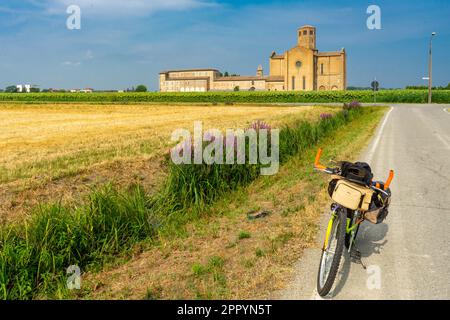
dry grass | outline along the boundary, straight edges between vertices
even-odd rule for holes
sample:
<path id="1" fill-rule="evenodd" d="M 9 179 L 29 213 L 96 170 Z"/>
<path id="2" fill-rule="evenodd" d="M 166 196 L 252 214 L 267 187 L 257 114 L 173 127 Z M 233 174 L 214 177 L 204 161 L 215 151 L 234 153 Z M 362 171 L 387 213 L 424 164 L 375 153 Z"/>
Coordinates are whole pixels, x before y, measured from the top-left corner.
<path id="1" fill-rule="evenodd" d="M 311 120 L 317 119 L 321 112 L 335 112 L 334 108 L 320 107 L 229 106 L 187 106 L 60 104 L 29 105 L 13 104 L 0 104 L 0 196 L 0 219 L 8 219 L 26 211 L 40 201 L 57 200 L 70 201 L 76 195 L 82 194 L 93 184 L 99 184 L 113 180 L 125 185 L 136 181 L 150 187 L 157 184 L 164 172 L 161 168 L 160 158 L 170 145 L 170 133 L 177 128 L 186 128 L 192 130 L 194 121 L 203 121 L 205 128 L 235 128 L 245 126 L 256 120 L 264 120 L 275 126 L 300 118 Z"/>
<path id="2" fill-rule="evenodd" d="M 311 164 L 314 158 L 314 150 L 294 158 L 285 165 L 276 176 L 260 178 L 246 189 L 232 193 L 212 207 L 209 215 L 187 226 L 185 233 L 176 238 L 163 236 L 159 246 L 143 253 L 139 253 L 129 262 L 117 268 L 111 268 L 98 274 L 89 274 L 83 278 L 84 288 L 84 298 L 103 299 L 142 299 L 146 298 L 161 299 L 250 299 L 271 297 L 275 291 L 283 288 L 292 275 L 292 265 L 301 255 L 304 248 L 314 245 L 318 219 L 328 204 L 326 177 L 316 174 L 311 174 Z M 327 157 L 353 160 L 357 154 L 368 142 L 385 110 L 381 109 L 371 118 L 359 121 L 340 131 L 333 137 L 323 142 Z M 246 212 L 255 209 L 265 209 L 273 212 L 267 218 L 250 221 L 246 218 Z"/>

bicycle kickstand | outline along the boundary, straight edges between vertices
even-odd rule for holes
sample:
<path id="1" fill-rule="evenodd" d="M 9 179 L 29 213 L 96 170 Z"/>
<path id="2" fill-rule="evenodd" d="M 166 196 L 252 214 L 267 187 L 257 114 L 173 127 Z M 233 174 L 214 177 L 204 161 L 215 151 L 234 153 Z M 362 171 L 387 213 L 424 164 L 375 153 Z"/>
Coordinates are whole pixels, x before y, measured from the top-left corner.
<path id="1" fill-rule="evenodd" d="M 363 262 L 362 259 L 361 254 L 360 250 L 359 252 L 356 248 L 353 248 L 350 253 L 350 257 L 353 259 L 362 266 L 365 271 L 367 268 Z"/>

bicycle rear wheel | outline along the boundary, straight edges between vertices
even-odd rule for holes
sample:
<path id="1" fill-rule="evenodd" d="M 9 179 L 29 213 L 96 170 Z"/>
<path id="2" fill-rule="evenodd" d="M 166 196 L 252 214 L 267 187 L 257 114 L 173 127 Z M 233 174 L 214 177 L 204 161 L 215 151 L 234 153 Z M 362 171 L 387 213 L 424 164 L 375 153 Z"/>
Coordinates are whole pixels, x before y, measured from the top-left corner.
<path id="1" fill-rule="evenodd" d="M 329 293 L 334 283 L 340 264 L 342 253 L 345 245 L 346 225 L 347 216 L 345 209 L 339 208 L 334 214 L 329 224 L 319 267 L 319 271 L 317 281 L 317 290 L 320 296 L 324 297 Z"/>

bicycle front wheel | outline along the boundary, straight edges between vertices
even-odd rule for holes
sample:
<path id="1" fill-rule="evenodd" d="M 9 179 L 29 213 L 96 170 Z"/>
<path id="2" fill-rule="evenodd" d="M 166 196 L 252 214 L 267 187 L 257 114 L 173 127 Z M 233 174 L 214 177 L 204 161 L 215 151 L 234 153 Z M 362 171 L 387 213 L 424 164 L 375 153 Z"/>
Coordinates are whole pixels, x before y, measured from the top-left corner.
<path id="1" fill-rule="evenodd" d="M 345 245 L 346 225 L 347 215 L 346 217 L 346 212 L 343 208 L 339 208 L 333 215 L 329 223 L 320 263 L 317 284 L 317 290 L 320 296 L 324 297 L 329 293 L 334 283 L 340 264 L 342 253 Z"/>

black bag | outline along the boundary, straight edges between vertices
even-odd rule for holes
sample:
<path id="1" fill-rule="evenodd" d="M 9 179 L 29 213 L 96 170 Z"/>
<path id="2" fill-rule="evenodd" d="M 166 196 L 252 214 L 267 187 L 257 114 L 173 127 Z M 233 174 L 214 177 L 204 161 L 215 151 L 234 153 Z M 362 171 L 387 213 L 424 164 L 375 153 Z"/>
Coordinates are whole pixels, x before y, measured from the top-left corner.
<path id="1" fill-rule="evenodd" d="M 334 179 L 332 180 L 331 180 L 328 186 L 328 193 L 330 197 L 332 197 L 335 189 L 336 187 L 336 185 L 339 180 L 338 179 Z"/>
<path id="2" fill-rule="evenodd" d="M 350 181 L 356 183 L 361 184 L 367 186 L 371 185 L 373 177 L 372 171 L 370 166 L 366 163 L 360 162 L 353 163 L 349 162 L 341 162 L 341 176 Z"/>
<path id="3" fill-rule="evenodd" d="M 391 194 L 390 190 L 387 190 L 387 195 L 383 193 L 377 193 L 379 192 L 374 193 L 369 211 L 365 213 L 365 219 L 370 222 L 375 224 L 379 224 L 383 222 L 387 217 L 389 213 L 389 208 L 391 200 Z"/>

